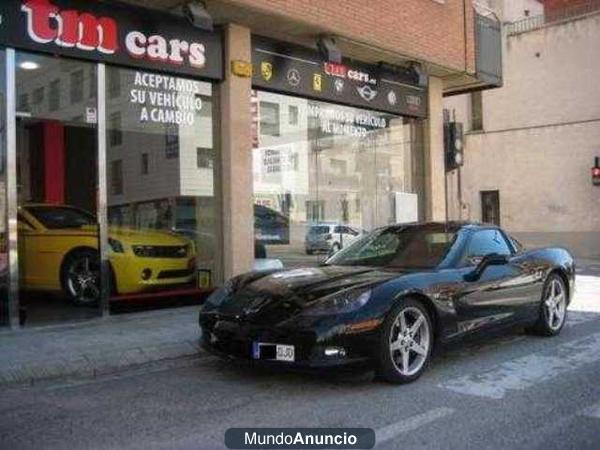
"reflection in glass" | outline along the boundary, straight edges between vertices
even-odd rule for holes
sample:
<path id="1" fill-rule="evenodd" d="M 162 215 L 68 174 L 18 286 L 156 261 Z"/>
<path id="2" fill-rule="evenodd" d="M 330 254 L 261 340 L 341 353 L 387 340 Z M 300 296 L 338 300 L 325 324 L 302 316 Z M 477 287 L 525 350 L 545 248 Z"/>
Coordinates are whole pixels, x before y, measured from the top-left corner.
<path id="1" fill-rule="evenodd" d="M 383 113 L 265 92 L 254 92 L 252 99 L 256 113 L 253 125 L 253 163 L 256 243 L 265 245 L 266 257 L 280 259 L 286 267 L 315 265 L 328 254 L 340 250 L 367 231 L 386 224 L 420 220 L 423 216 L 423 196 L 422 129 L 420 121 Z"/>
<path id="2" fill-rule="evenodd" d="M 95 86 L 95 64 L 22 52 L 17 52 L 16 86 L 18 102 L 17 119 L 17 160 L 20 305 L 27 325 L 92 317 L 99 313 L 99 259 L 96 211 L 97 149 L 97 104 Z"/>
<path id="3" fill-rule="evenodd" d="M 5 59 L 6 55 L 4 50 L 0 50 L 0 326 L 5 326 L 9 324 L 8 274 L 8 253 L 6 210 L 7 210 L 6 195 L 6 119 L 5 115 L 6 107 Z"/>
<path id="4" fill-rule="evenodd" d="M 170 298 L 194 294 L 198 288 L 210 287 L 214 280 L 216 240 L 215 235 L 216 218 L 213 179 L 214 154 L 212 108 L 212 89 L 209 83 L 133 70 L 109 67 L 107 71 L 107 84 L 112 92 L 107 101 L 108 130 L 107 160 L 110 261 L 113 272 L 113 299 L 118 300 L 142 297 L 150 294 L 152 298 Z"/>

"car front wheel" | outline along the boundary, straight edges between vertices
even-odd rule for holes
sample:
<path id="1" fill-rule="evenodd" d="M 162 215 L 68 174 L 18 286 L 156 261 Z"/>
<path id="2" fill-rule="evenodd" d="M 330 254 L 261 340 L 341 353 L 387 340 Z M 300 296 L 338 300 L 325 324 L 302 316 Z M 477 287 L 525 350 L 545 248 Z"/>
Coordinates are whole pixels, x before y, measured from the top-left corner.
<path id="1" fill-rule="evenodd" d="M 403 300 L 389 313 L 384 322 L 380 340 L 379 359 L 378 371 L 380 376 L 387 381 L 395 383 L 406 383 L 416 380 L 426 369 L 431 358 L 433 343 L 433 331 L 431 319 L 426 309 L 421 302 L 408 298 Z"/>
<path id="2" fill-rule="evenodd" d="M 62 270 L 62 283 L 63 289 L 69 300 L 78 305 L 92 305 L 98 302 L 100 295 L 100 259 L 97 251 L 89 249 L 84 249 L 73 252 L 65 259 Z"/>

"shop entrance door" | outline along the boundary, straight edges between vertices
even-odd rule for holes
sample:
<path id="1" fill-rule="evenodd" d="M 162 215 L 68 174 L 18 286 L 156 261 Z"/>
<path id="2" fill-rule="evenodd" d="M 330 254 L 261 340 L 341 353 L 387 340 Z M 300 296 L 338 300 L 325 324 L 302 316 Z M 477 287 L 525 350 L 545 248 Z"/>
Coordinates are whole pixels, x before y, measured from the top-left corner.
<path id="1" fill-rule="evenodd" d="M 22 318 L 27 326 L 89 318 L 100 313 L 100 266 L 96 196 L 97 188 L 97 89 L 95 64 L 22 52 L 16 53 L 18 225 L 20 304 Z"/>

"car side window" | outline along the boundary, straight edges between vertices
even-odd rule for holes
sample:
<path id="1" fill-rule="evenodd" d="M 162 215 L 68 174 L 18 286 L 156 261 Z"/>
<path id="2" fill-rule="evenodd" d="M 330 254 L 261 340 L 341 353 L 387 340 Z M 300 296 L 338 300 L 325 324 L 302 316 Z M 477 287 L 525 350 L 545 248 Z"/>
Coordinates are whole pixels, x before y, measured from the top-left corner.
<path id="1" fill-rule="evenodd" d="M 511 255 L 511 250 L 505 238 L 499 230 L 490 229 L 486 230 L 476 231 L 471 237 L 464 255 L 462 259 L 463 263 L 468 263 L 473 262 L 474 259 L 478 259 L 490 254 Z"/>

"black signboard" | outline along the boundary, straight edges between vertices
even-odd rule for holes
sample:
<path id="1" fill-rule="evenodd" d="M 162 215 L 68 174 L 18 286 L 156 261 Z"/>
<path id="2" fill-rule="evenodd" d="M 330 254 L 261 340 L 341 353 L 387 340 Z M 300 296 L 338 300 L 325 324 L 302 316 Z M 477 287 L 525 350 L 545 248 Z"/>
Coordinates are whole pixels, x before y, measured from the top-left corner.
<path id="1" fill-rule="evenodd" d="M 427 87 L 418 85 L 418 73 L 410 69 L 393 69 L 388 66 L 367 64 L 344 58 L 341 65 L 326 62 L 318 51 L 253 35 L 252 39 L 253 77 L 253 84 L 256 88 L 327 101 L 396 114 L 417 117 L 427 117 Z"/>
<path id="2" fill-rule="evenodd" d="M 82 1 L 78 0 L 0 0 L 0 45 L 121 65 L 137 67 L 217 80 L 223 78 L 222 40 L 220 31 L 210 33 L 194 28 L 187 20 L 167 13 L 137 8 L 117 2 Z"/>

